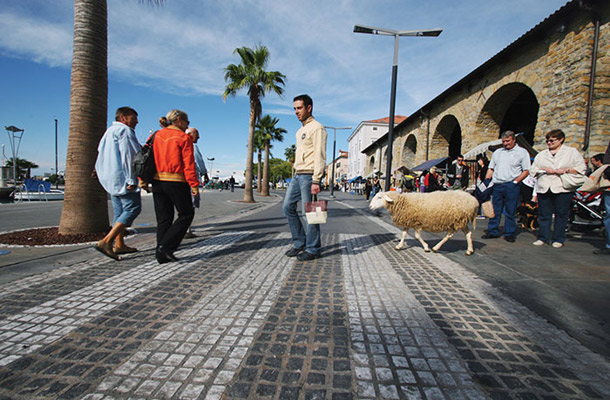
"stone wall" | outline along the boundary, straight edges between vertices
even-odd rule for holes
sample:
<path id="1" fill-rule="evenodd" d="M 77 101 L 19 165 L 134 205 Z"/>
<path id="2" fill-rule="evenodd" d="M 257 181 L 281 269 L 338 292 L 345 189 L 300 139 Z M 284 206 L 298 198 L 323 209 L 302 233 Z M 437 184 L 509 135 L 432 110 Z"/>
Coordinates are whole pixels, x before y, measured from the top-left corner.
<path id="1" fill-rule="evenodd" d="M 395 130 L 393 149 L 393 170 L 403 165 L 412 167 L 427 160 L 466 152 L 477 145 L 498 138 L 511 110 L 518 120 L 521 110 L 534 116 L 528 141 L 539 151 L 545 148 L 544 135 L 552 129 L 562 129 L 566 135 L 566 144 L 576 147 L 586 156 L 605 151 L 610 139 L 610 2 L 600 2 L 601 18 L 591 119 L 589 148 L 583 150 L 595 27 L 590 15 L 572 2 L 568 5 L 577 10 L 561 10 L 516 41 L 493 58 L 412 115 Z M 373 152 L 367 155 L 367 166 L 372 156 L 378 156 Z M 528 121 L 522 121 L 527 131 Z M 384 149 L 387 144 L 380 142 Z"/>

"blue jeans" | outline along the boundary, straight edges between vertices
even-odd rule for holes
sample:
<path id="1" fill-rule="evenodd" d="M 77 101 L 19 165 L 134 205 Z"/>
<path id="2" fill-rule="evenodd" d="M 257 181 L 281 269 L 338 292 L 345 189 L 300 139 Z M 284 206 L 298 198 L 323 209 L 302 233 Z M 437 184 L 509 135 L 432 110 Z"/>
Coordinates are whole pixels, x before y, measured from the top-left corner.
<path id="1" fill-rule="evenodd" d="M 514 236 L 516 232 L 516 225 L 515 216 L 519 201 L 520 193 L 520 186 L 511 182 L 494 184 L 492 192 L 492 203 L 495 216 L 489 220 L 488 231 L 490 235 L 499 236 L 499 228 L 501 216 L 504 212 L 505 219 L 504 236 Z"/>
<path id="2" fill-rule="evenodd" d="M 547 193 L 538 193 L 538 218 L 539 226 L 538 239 L 547 243 L 551 237 L 550 234 L 553 214 L 555 215 L 552 242 L 564 243 L 566 239 L 566 229 L 569 217 L 571 203 L 574 193 L 572 192 L 555 194 L 549 191 Z"/>
<path id="3" fill-rule="evenodd" d="M 603 194 L 603 198 L 602 200 L 604 205 L 605 211 L 605 215 L 603 219 L 604 227 L 605 225 L 606 244 L 606 248 L 610 248 L 610 191 L 605 191 Z"/>
<path id="4" fill-rule="evenodd" d="M 138 192 L 129 192 L 124 195 L 116 196 L 111 196 L 114 216 L 112 226 L 117 222 L 121 223 L 127 226 L 131 226 L 136 217 L 141 213 L 141 198 L 139 190 Z"/>
<path id="5" fill-rule="evenodd" d="M 301 210 L 304 217 L 305 211 L 305 202 L 311 201 L 312 196 L 311 191 L 312 175 L 294 175 L 288 187 L 286 195 L 283 204 L 283 210 L 288 222 L 293 241 L 294 248 L 304 248 L 308 252 L 315 255 L 319 254 L 321 250 L 320 224 L 314 224 L 310 225 L 305 222 L 305 230 L 303 224 L 297 210 L 297 203 L 301 200 Z"/>

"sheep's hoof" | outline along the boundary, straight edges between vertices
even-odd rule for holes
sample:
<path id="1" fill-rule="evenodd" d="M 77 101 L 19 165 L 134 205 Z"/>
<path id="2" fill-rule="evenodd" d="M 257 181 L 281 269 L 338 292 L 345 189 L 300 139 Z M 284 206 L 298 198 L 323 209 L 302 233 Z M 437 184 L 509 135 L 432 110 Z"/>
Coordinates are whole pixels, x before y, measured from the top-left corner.
<path id="1" fill-rule="evenodd" d="M 466 254 L 468 256 L 472 255 L 474 252 L 475 251 L 466 251 L 465 255 Z"/>
<path id="2" fill-rule="evenodd" d="M 428 248 L 425 248 L 424 250 L 425 252 L 429 252 L 432 251 Z"/>
<path id="3" fill-rule="evenodd" d="M 400 250 L 404 247 L 400 246 L 397 246 L 396 245 L 395 250 Z"/>
<path id="4" fill-rule="evenodd" d="M 434 248 L 430 249 L 433 250 L 431 251 L 435 253 L 438 252 L 438 249 Z"/>

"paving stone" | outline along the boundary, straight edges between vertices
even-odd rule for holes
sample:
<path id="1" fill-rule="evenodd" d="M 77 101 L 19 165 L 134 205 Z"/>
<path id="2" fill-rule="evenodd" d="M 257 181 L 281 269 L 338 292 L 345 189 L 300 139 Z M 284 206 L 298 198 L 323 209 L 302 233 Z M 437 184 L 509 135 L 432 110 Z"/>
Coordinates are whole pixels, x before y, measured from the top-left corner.
<path id="1" fill-rule="evenodd" d="M 451 339 L 450 343 L 455 346 L 461 356 L 468 360 L 467 364 L 477 381 L 495 396 L 513 397 L 520 393 L 530 392 L 540 397 L 561 398 L 567 394 L 582 398 L 590 398 L 590 393 L 596 393 L 594 388 L 585 384 L 586 390 L 579 388 L 580 381 L 567 367 L 557 368 L 562 363 L 539 345 L 491 307 L 440 269 L 438 265 L 432 262 L 430 258 L 440 258 L 435 255 L 428 258 L 415 249 L 398 252 L 385 245 L 378 247 L 390 262 L 405 284 L 419 302 L 428 305 L 425 309 L 432 321 Z M 545 385 L 531 385 L 533 376 Z M 447 375 L 437 375 L 448 383 Z M 433 384 L 432 377 L 427 377 L 427 384 Z M 563 373 L 560 377 L 554 372 L 554 368 Z M 512 375 L 503 375 L 508 371 Z M 444 386 L 439 382 L 441 390 Z"/>
<path id="2" fill-rule="evenodd" d="M 178 252 L 181 262 L 157 265 L 145 251 L 118 263 L 96 259 L 20 281 L 10 288 L 0 288 L 0 350 L 0 397 L 18 400 L 42 398 L 80 398 L 106 400 L 117 398 L 267 399 L 552 399 L 610 399 L 610 389 L 607 379 L 608 363 L 585 353 L 563 333 L 471 277 L 440 254 L 427 254 L 415 247 L 401 251 L 393 250 L 393 235 L 323 235 L 325 257 L 303 263 L 282 254 L 291 246 L 288 233 L 255 235 L 248 232 L 224 232 L 185 246 Z M 24 302 L 18 305 L 7 292 Z"/>

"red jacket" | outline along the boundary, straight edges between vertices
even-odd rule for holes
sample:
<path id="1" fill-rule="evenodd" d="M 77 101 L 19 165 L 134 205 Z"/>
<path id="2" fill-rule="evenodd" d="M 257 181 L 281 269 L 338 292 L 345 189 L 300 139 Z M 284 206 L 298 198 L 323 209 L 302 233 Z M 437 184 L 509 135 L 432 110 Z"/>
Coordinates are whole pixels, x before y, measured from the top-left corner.
<path id="1" fill-rule="evenodd" d="M 191 188 L 198 188 L 200 182 L 197 177 L 192 138 L 181 130 L 173 128 L 164 128 L 156 132 L 153 145 L 155 162 L 157 172 L 154 179 L 162 181 L 187 182 Z"/>

